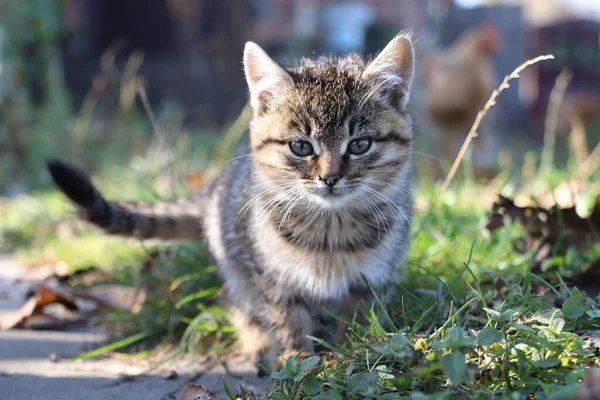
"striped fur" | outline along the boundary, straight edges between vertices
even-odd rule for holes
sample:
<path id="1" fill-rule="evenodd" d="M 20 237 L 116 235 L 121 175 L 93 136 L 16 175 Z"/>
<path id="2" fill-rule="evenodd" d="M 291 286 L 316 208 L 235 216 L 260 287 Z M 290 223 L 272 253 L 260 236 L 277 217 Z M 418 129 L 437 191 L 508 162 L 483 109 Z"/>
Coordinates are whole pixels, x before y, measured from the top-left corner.
<path id="1" fill-rule="evenodd" d="M 231 311 L 232 322 L 238 330 L 244 351 L 257 354 L 268 347 L 272 350 L 295 351 L 310 345 L 305 336 L 314 332 L 314 319 L 323 306 L 339 310 L 348 320 L 361 299 L 369 300 L 365 277 L 376 289 L 385 290 L 396 276 L 408 247 L 412 212 L 411 179 L 412 131 L 407 109 L 409 88 L 413 72 L 414 54 L 410 36 L 401 34 L 370 64 L 357 55 L 301 61 L 297 68 L 281 68 L 255 44 L 247 44 L 244 56 L 254 115 L 250 128 L 250 141 L 222 174 L 191 201 L 170 204 L 140 205 L 106 202 L 84 175 L 69 165 L 51 161 L 49 168 L 56 183 L 79 207 L 83 217 L 110 233 L 168 239 L 205 239 L 218 263 Z M 314 149 L 314 155 L 300 158 L 290 150 L 289 143 L 295 140 L 307 141 Z M 353 139 L 372 139 L 372 145 L 364 155 L 355 155 L 347 151 Z M 322 176 L 341 177 L 333 187 L 325 186 Z"/>
<path id="2" fill-rule="evenodd" d="M 112 202 L 106 201 L 93 185 L 87 176 L 76 168 L 69 164 L 58 160 L 52 160 L 47 163 L 47 167 L 55 183 L 78 207 L 78 212 L 81 217 L 111 234 L 147 239 L 155 238 L 164 240 L 199 239 L 202 233 L 201 223 L 202 213 L 202 207 L 201 203 L 194 201 L 144 203 L 126 202 Z"/>

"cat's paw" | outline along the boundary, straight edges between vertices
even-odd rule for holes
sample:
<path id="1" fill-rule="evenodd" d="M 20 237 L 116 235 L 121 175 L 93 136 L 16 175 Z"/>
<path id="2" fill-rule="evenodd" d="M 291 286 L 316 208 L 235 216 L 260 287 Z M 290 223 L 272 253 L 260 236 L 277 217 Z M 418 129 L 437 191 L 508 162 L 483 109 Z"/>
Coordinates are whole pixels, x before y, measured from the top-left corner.
<path id="1" fill-rule="evenodd" d="M 265 376 L 270 375 L 273 371 L 278 371 L 286 367 L 289 357 L 295 357 L 295 362 L 302 360 L 315 355 L 315 352 L 311 349 L 307 350 L 307 349 L 302 350 L 296 349 L 288 349 L 281 352 L 277 352 L 273 350 L 262 352 L 257 360 L 258 376 Z"/>
<path id="2" fill-rule="evenodd" d="M 285 367 L 289 358 L 291 357 L 295 357 L 295 362 L 308 358 L 315 355 L 314 350 L 310 349 L 299 350 L 295 349 L 286 349 L 277 359 L 277 367 L 280 369 Z"/>

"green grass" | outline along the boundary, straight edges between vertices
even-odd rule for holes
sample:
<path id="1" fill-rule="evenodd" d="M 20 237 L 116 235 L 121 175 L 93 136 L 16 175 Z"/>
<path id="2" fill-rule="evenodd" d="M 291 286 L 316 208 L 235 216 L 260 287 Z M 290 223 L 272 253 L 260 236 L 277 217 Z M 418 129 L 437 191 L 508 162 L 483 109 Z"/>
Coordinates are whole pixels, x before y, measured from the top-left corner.
<path id="1" fill-rule="evenodd" d="M 269 395 L 274 399 L 388 399 L 401 397 L 418 399 L 495 398 L 517 399 L 574 398 L 586 369 L 597 365 L 594 333 L 600 329 L 600 311 L 595 302 L 562 282 L 578 273 L 600 255 L 598 244 L 586 252 L 557 247 L 540 272 L 532 272 L 533 252 L 519 254 L 512 245 L 526 234 L 520 225 L 511 223 L 491 233 L 485 231 L 487 206 L 482 199 L 482 185 L 458 180 L 445 195 L 432 185 L 418 186 L 412 245 L 407 263 L 393 286 L 396 291 L 387 303 L 379 302 L 372 310 L 365 309 L 369 322 L 366 326 L 350 323 L 347 342 L 337 345 L 314 340 L 329 351 L 300 362 L 291 357 L 284 369 L 272 372 L 273 387 Z M 202 244 L 160 245 L 109 238 L 77 220 L 63 196 L 52 190 L 0 200 L 0 249 L 13 252 L 27 264 L 41 259 L 68 264 L 74 270 L 98 267 L 109 272 L 107 279 L 145 290 L 149 295 L 139 313 L 110 312 L 93 321 L 113 330 L 116 339 L 108 346 L 80 356 L 89 358 L 121 351 L 143 351 L 165 343 L 172 349 L 167 358 L 183 354 L 227 354 L 235 344 L 235 336 L 218 301 L 221 290 L 215 267 Z M 143 152 L 116 166 L 112 160 L 99 164 L 95 180 L 107 197 L 143 200 L 178 197 L 186 192 L 185 173 L 209 168 L 212 162 L 207 150 L 217 142 L 183 136 L 165 153 Z M 543 193 L 569 177 L 569 168 L 552 171 L 551 176 L 498 176 L 494 187 Z M 560 309 L 554 305 L 558 296 L 566 300 Z"/>
<path id="2" fill-rule="evenodd" d="M 369 327 L 351 325 L 347 343 L 341 348 L 329 347 L 344 356 L 333 364 L 295 375 L 291 372 L 274 374 L 275 381 L 274 398 L 352 399 L 367 398 L 491 398 L 492 394 L 498 398 L 574 398 L 584 369 L 596 365 L 597 359 L 593 343 L 582 338 L 583 334 L 597 330 L 600 325 L 600 312 L 595 306 L 595 300 L 588 299 L 575 288 L 561 311 L 555 307 L 551 296 L 532 295 L 532 285 L 544 279 L 530 274 L 531 255 L 520 255 L 511 250 L 511 242 L 522 233 L 518 226 L 510 226 L 489 236 L 481 235 L 482 213 L 464 214 L 443 204 L 418 218 L 415 238 L 407 266 L 397 286 L 398 291 L 388 304 L 369 310 Z M 567 288 L 549 289 L 549 295 L 555 290 L 567 296 Z M 285 369 L 293 372 L 293 365 Z"/>

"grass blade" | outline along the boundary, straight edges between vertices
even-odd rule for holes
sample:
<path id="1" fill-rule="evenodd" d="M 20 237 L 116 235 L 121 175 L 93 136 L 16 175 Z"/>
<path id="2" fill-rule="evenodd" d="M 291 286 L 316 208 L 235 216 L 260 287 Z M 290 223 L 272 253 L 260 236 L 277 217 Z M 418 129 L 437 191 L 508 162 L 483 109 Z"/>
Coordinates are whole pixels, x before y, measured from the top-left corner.
<path id="1" fill-rule="evenodd" d="M 73 358 L 72 361 L 86 360 L 98 357 L 115 350 L 137 343 L 141 341 L 164 333 L 164 331 L 146 331 L 128 337 L 119 341 L 103 346 L 99 348 L 79 355 Z"/>

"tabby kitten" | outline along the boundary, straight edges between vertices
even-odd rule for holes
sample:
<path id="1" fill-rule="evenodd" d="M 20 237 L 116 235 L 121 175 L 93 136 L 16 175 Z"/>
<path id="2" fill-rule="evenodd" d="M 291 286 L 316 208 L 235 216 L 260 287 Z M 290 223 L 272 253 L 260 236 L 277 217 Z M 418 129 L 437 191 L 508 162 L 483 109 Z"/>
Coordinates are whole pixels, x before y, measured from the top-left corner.
<path id="1" fill-rule="evenodd" d="M 325 307 L 336 310 L 343 318 L 351 319 L 358 302 L 370 293 L 364 279 L 377 289 L 383 289 L 391 283 L 407 251 L 412 213 L 411 184 L 412 130 L 408 113 L 409 91 L 414 69 L 414 52 L 411 35 L 402 32 L 369 64 L 356 54 L 338 58 L 302 59 L 297 67 L 284 69 L 275 62 L 256 44 L 247 42 L 244 53 L 244 65 L 254 115 L 250 127 L 250 144 L 242 151 L 250 155 L 235 158 L 224 172 L 198 194 L 182 201 L 147 204 L 106 201 L 83 173 L 62 161 L 50 161 L 47 166 L 56 184 L 77 206 L 82 217 L 109 233 L 142 238 L 205 240 L 217 261 L 224 284 L 231 322 L 237 329 L 243 351 L 255 355 L 298 351 L 311 345 L 305 336 L 314 333 L 316 312 Z"/>

